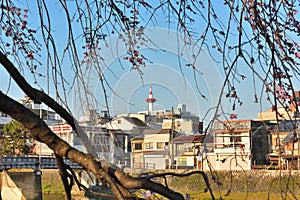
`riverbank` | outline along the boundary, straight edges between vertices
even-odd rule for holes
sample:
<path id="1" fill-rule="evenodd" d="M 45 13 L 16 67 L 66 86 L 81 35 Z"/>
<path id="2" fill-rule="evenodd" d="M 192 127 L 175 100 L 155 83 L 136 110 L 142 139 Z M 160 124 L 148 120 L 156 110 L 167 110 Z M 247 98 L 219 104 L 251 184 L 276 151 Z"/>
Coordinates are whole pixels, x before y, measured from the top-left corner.
<path id="1" fill-rule="evenodd" d="M 252 170 L 250 171 L 219 171 L 211 173 L 207 172 L 210 184 L 216 199 L 245 199 L 249 200 L 266 199 L 277 199 L 281 197 L 280 199 L 300 199 L 300 171 L 285 171 L 261 170 Z M 203 178 L 201 175 L 194 175 L 189 177 L 172 178 L 169 183 L 170 187 L 179 192 L 189 194 L 191 198 L 200 199 L 208 199 L 211 197 L 208 191 Z"/>
<path id="2" fill-rule="evenodd" d="M 57 169 L 46 169 L 42 170 L 42 193 L 45 194 L 64 194 L 64 187 L 60 177 Z M 80 191 L 76 184 L 74 185 L 72 189 L 72 195 L 77 196 L 84 196 L 84 191 Z"/>
<path id="3" fill-rule="evenodd" d="M 222 197 L 224 199 L 249 199 L 247 200 L 256 199 L 274 199 L 282 196 L 287 198 L 295 195 L 296 199 L 300 199 L 300 171 L 286 171 L 264 170 L 253 170 L 251 171 L 218 171 L 213 173 L 207 172 L 208 177 L 215 197 L 218 198 Z M 203 178 L 200 174 L 185 177 L 169 178 L 168 183 L 169 187 L 184 194 L 188 194 L 193 199 L 210 199 L 210 195 L 208 191 Z M 43 170 L 42 181 L 42 188 L 43 194 L 63 194 L 64 192 L 63 185 L 59 176 L 57 170 Z M 71 193 L 75 196 L 84 196 L 84 192 L 79 190 L 77 186 L 74 186 Z M 163 179 L 157 179 L 157 181 L 163 182 Z M 158 173 L 162 171 L 158 171 L 153 173 Z M 131 174 L 135 176 L 139 174 Z"/>

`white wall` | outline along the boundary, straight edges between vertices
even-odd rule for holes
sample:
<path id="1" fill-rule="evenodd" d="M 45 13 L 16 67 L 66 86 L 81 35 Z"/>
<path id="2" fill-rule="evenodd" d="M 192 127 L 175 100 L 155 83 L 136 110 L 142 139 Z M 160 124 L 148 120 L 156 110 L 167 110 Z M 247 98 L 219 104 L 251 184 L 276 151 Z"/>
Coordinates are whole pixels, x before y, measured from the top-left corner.
<path id="1" fill-rule="evenodd" d="M 128 131 L 133 129 L 134 128 L 133 124 L 126 120 L 125 118 L 121 117 L 119 118 L 117 118 L 112 121 L 105 124 L 104 123 L 104 127 L 110 130 L 119 130 Z"/>
<path id="2" fill-rule="evenodd" d="M 238 155 L 236 158 L 233 154 L 229 155 L 224 154 L 222 155 L 218 155 L 213 153 L 209 153 L 208 155 L 207 153 L 207 157 L 203 162 L 203 170 L 206 171 L 210 170 L 208 165 L 208 161 L 210 162 L 211 166 L 213 166 L 214 169 L 211 170 L 251 170 L 251 161 L 248 156 L 244 156 Z"/>
<path id="3" fill-rule="evenodd" d="M 162 155 L 144 155 L 145 165 L 148 163 L 152 165 L 148 165 L 151 166 L 153 165 L 151 164 L 155 164 L 155 169 L 166 169 L 166 158 Z"/>

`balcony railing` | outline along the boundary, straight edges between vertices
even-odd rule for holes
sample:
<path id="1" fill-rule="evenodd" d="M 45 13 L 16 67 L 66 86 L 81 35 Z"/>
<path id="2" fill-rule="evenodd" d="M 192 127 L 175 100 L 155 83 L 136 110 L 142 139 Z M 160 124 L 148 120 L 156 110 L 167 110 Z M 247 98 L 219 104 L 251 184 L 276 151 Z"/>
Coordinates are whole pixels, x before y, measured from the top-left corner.
<path id="1" fill-rule="evenodd" d="M 155 169 L 155 163 L 143 163 L 137 162 L 133 164 L 133 168 L 136 169 Z"/>
<path id="2" fill-rule="evenodd" d="M 249 149 L 249 145 L 245 143 L 239 142 L 237 143 L 215 143 L 214 146 L 214 152 L 216 153 L 220 152 L 221 153 L 229 152 L 228 153 L 236 152 L 238 150 L 242 150 L 246 152 L 250 151 Z"/>

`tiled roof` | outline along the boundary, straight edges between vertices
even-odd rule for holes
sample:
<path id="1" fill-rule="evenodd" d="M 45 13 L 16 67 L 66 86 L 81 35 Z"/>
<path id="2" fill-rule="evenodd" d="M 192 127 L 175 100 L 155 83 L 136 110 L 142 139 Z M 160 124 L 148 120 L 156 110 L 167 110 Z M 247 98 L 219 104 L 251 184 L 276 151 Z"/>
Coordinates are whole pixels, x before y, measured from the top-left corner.
<path id="1" fill-rule="evenodd" d="M 144 152 L 144 155 L 169 155 L 169 150 L 158 150 L 154 151 Z"/>
<path id="2" fill-rule="evenodd" d="M 161 129 L 157 130 L 147 129 L 144 131 L 144 134 L 170 134 L 170 131 L 172 130 L 168 129 Z"/>
<path id="3" fill-rule="evenodd" d="M 288 132 L 293 131 L 295 126 L 297 127 L 295 128 L 299 127 L 300 123 L 300 121 L 298 120 L 285 120 L 281 121 L 278 127 L 278 130 L 281 132 Z"/>
<path id="4" fill-rule="evenodd" d="M 134 117 L 122 117 L 125 119 L 135 125 L 139 127 L 147 126 L 148 125 L 139 119 Z"/>
<path id="5" fill-rule="evenodd" d="M 298 132 L 297 130 L 296 133 L 293 131 L 289 133 L 282 141 L 282 143 L 286 144 L 287 143 L 295 141 L 299 141 L 300 140 L 296 138 L 299 138 L 300 134 L 299 130 Z"/>
<path id="6" fill-rule="evenodd" d="M 202 142 L 205 136 L 206 135 L 183 135 L 179 136 L 173 139 L 175 140 L 172 140 L 176 143 L 180 143 L 184 142 L 189 143 Z"/>
<path id="7" fill-rule="evenodd" d="M 137 136 L 131 139 L 131 141 L 139 141 L 144 139 L 144 136 L 142 135 L 138 135 L 140 136 Z"/>

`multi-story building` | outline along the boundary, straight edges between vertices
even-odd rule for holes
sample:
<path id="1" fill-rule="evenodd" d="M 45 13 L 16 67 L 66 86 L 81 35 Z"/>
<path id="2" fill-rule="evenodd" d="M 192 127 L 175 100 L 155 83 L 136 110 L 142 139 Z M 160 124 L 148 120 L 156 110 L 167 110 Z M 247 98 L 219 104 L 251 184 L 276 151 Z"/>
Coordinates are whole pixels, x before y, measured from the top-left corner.
<path id="1" fill-rule="evenodd" d="M 228 120 L 230 121 L 215 122 L 213 128 L 214 148 L 214 152 L 206 155 L 206 159 L 214 166 L 216 170 L 230 170 L 228 169 L 237 170 L 247 170 L 251 169 L 255 165 L 263 165 L 268 164 L 267 154 L 271 153 L 271 143 L 270 124 L 266 122 L 261 121 L 245 120 Z M 209 165 L 203 168 L 208 169 Z"/>
<path id="2" fill-rule="evenodd" d="M 173 129 L 163 129 L 161 130 L 145 130 L 143 135 L 136 137 L 131 140 L 132 146 L 132 168 L 141 168 L 164 169 L 182 169 L 193 168 L 202 169 L 202 162 L 199 156 L 202 148 L 202 142 L 205 136 L 203 135 L 176 135 L 179 133 L 171 130 Z"/>
<path id="3" fill-rule="evenodd" d="M 25 97 L 21 99 L 18 100 L 18 102 L 22 104 L 24 106 L 29 109 L 41 118 L 49 125 L 54 124 L 59 122 L 60 120 L 57 119 L 56 116 L 55 112 L 52 111 L 48 109 L 47 110 L 42 108 L 42 104 L 37 103 L 32 100 L 29 96 L 25 95 Z M 2 112 L 0 112 L 0 128 L 1 128 L 6 124 L 10 122 L 11 122 L 12 118 L 8 115 Z"/>
<path id="4" fill-rule="evenodd" d="M 87 110 L 86 116 L 81 117 L 81 121 L 78 123 L 83 130 L 87 136 L 88 140 L 92 147 L 91 147 L 97 155 L 96 155 L 99 159 L 108 161 L 109 162 L 113 162 L 113 139 L 106 130 L 107 129 L 103 129 L 99 123 L 98 115 L 95 111 L 91 110 Z M 55 124 L 49 125 L 49 128 L 57 135 L 62 139 L 69 143 L 73 147 L 83 152 L 87 152 L 85 148 L 82 144 L 81 140 L 73 129 L 69 124 L 65 123 L 57 123 Z M 47 147 L 44 143 L 37 142 L 37 147 L 36 154 L 41 155 L 52 155 L 53 151 Z"/>
<path id="5" fill-rule="evenodd" d="M 269 158 L 273 165 L 278 168 L 287 169 L 300 169 L 300 140 L 299 142 L 300 134 L 300 120 L 283 120 L 276 126 L 275 127 L 272 132 L 273 135 L 272 140 L 272 150 L 270 154 L 269 153 Z"/>
<path id="6" fill-rule="evenodd" d="M 184 104 L 178 104 L 178 105 L 177 109 L 172 110 L 168 110 L 152 111 L 153 115 L 146 118 L 150 121 L 157 122 L 161 123 L 162 127 L 162 129 L 173 129 L 178 132 L 189 135 L 192 134 L 197 134 L 201 133 L 202 129 L 199 129 L 199 117 L 186 110 L 186 105 Z M 150 118 L 155 118 L 156 120 L 152 119 Z"/>
<path id="7" fill-rule="evenodd" d="M 25 95 L 24 98 L 18 100 L 18 102 L 22 104 L 24 106 L 29 109 L 37 115 L 42 119 L 49 125 L 56 124 L 62 122 L 62 120 L 58 119 L 55 112 L 49 109 L 44 109 L 42 104 L 34 102 L 29 96 Z"/>
<path id="8" fill-rule="evenodd" d="M 120 116 L 116 118 L 115 118 L 101 126 L 102 128 L 106 129 L 110 136 L 110 137 L 114 138 L 114 163 L 116 163 L 123 166 L 130 166 L 130 162 L 131 158 L 130 159 L 131 145 L 131 139 L 139 135 L 143 134 L 144 130 L 149 129 L 148 125 L 143 122 L 139 119 L 134 117 L 130 117 Z"/>
<path id="9" fill-rule="evenodd" d="M 169 146 L 171 134 L 171 129 L 163 129 L 161 130 L 145 130 L 143 134 L 132 139 L 131 141 L 132 151 L 132 155 L 131 168 L 139 168 L 162 169 L 167 169 L 170 164 Z"/>
<path id="10" fill-rule="evenodd" d="M 199 129 L 199 117 L 195 115 L 191 114 L 191 112 L 187 111 L 187 107 L 186 104 L 178 104 L 177 109 L 165 110 L 153 110 L 153 103 L 157 101 L 153 96 L 152 87 L 150 87 L 149 95 L 146 100 L 149 109 L 146 111 L 141 111 L 136 114 L 127 114 L 132 117 L 133 115 L 149 125 L 153 129 L 173 129 L 176 131 L 186 134 L 199 134 L 202 130 Z M 175 120 L 175 125 L 174 123 Z"/>
<path id="11" fill-rule="evenodd" d="M 114 137 L 110 133 L 103 129 L 99 126 L 80 126 L 87 135 L 88 143 L 90 143 L 91 147 L 96 154 L 96 155 L 100 160 L 104 160 L 107 162 L 114 162 L 114 157 L 116 152 L 118 152 L 116 142 Z M 81 151 L 87 153 L 87 151 L 83 145 L 81 140 L 73 129 L 70 125 L 65 123 L 60 123 L 62 124 L 57 124 L 49 126 L 53 133 L 54 133 L 69 144 L 76 149 Z M 37 142 L 36 149 L 36 154 L 45 156 L 46 155 L 53 155 L 53 152 L 46 144 Z"/>
<path id="12" fill-rule="evenodd" d="M 278 121 L 286 120 L 298 118 L 300 117 L 299 110 L 300 112 L 300 91 L 295 91 L 295 96 L 290 97 L 290 104 L 286 106 L 279 106 L 275 108 L 274 107 L 266 110 L 266 112 L 262 112 L 258 113 L 258 119 L 256 120 L 261 120 L 275 122 L 275 123 Z"/>
<path id="13" fill-rule="evenodd" d="M 268 120 L 274 123 L 274 127 L 271 132 L 272 134 L 272 145 L 270 153 L 268 154 L 268 158 L 270 162 L 270 167 L 275 168 L 289 169 L 287 168 L 296 169 L 300 169 L 300 160 L 299 156 L 300 148 L 299 140 L 300 136 L 299 131 L 299 124 L 300 116 L 299 112 L 300 108 L 300 91 L 295 91 L 293 96 L 290 97 L 290 103 L 288 106 L 269 109 L 266 112 L 258 113 L 258 120 Z"/>
<path id="14" fill-rule="evenodd" d="M 171 163 L 173 158 L 174 167 L 173 165 L 172 168 L 179 169 L 202 169 L 202 161 L 201 152 L 203 148 L 202 145 L 203 140 L 205 136 L 206 135 L 202 135 L 198 134 L 199 135 L 181 135 L 177 137 L 174 138 L 169 145 L 170 151 L 171 161 Z"/>

